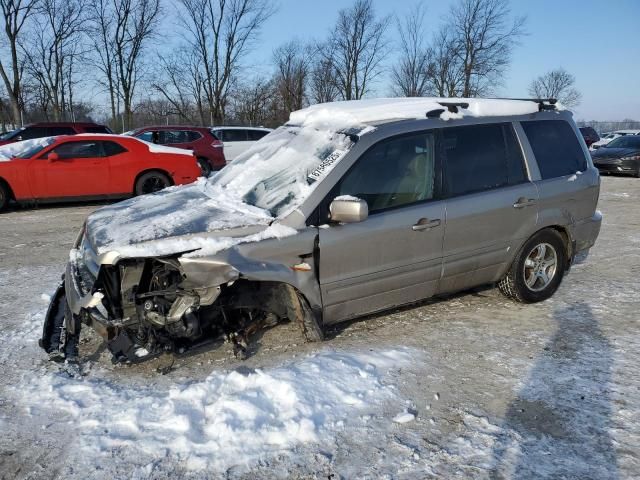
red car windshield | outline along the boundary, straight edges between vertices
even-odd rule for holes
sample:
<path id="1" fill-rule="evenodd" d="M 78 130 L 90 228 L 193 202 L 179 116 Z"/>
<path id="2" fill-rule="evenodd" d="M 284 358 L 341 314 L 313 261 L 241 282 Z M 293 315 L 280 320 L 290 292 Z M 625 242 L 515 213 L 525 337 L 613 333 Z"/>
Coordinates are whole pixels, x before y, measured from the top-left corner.
<path id="1" fill-rule="evenodd" d="M 26 144 L 21 148 L 16 150 L 14 154 L 14 158 L 20 158 L 22 159 L 31 158 L 55 142 L 55 137 L 46 137 L 32 140 L 28 140 L 23 142 L 18 142 L 21 144 Z"/>

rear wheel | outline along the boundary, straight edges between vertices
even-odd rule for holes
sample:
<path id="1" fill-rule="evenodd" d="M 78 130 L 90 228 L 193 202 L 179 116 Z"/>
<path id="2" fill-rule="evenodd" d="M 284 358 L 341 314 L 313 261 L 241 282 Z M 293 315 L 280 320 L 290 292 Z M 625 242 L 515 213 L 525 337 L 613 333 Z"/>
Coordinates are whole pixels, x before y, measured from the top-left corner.
<path id="1" fill-rule="evenodd" d="M 563 238 L 557 231 L 549 229 L 539 232 L 529 239 L 521 249 L 514 260 L 507 274 L 498 284 L 500 291 L 508 297 L 520 302 L 527 303 L 539 302 L 547 299 L 553 295 L 559 286 L 564 274 L 566 262 L 566 250 Z"/>
<path id="2" fill-rule="evenodd" d="M 4 210 L 6 207 L 8 203 L 9 199 L 9 192 L 7 186 L 2 183 L 0 183 L 0 211 Z"/>
<path id="3" fill-rule="evenodd" d="M 171 185 L 171 181 L 167 175 L 158 171 L 150 171 L 140 176 L 136 182 L 134 192 L 135 190 L 135 195 L 141 195 L 153 193 L 163 189 Z"/>
<path id="4" fill-rule="evenodd" d="M 197 157 L 197 161 L 201 169 L 203 176 L 207 177 L 211 174 L 212 170 L 210 163 L 207 158 L 201 157 Z"/>

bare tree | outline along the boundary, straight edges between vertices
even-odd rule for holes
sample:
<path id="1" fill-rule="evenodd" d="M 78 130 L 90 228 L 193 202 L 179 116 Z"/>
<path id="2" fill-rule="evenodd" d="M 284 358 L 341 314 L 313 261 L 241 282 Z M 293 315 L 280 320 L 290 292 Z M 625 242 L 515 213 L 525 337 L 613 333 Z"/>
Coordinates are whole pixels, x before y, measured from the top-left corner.
<path id="1" fill-rule="evenodd" d="M 322 103 L 335 101 L 339 96 L 339 91 L 337 83 L 337 77 L 332 62 L 323 54 L 317 56 L 316 61 L 310 73 L 310 92 L 311 100 L 315 103 Z"/>
<path id="2" fill-rule="evenodd" d="M 10 61 L 6 62 L 0 58 L 0 75 L 4 83 L 10 106 L 14 125 L 22 125 L 21 105 L 20 104 L 21 97 L 23 62 L 19 54 L 19 43 L 21 38 L 21 34 L 27 20 L 34 12 L 39 0 L 0 0 L 0 8 L 4 16 L 4 29 L 5 36 L 4 41 L 8 43 L 10 55 Z"/>
<path id="3" fill-rule="evenodd" d="M 264 23 L 275 11 L 271 0 L 180 0 L 183 7 L 182 23 L 185 37 L 190 48 L 197 54 L 201 69 L 202 91 L 208 107 L 211 124 L 221 124 L 224 120 L 229 93 L 236 75 L 241 67 L 241 63 Z"/>
<path id="4" fill-rule="evenodd" d="M 428 94 L 440 97 L 462 97 L 465 75 L 460 53 L 460 45 L 451 32 L 451 30 L 446 26 L 438 31 L 434 36 L 430 45 L 428 54 L 430 61 L 428 70 L 426 90 Z"/>
<path id="5" fill-rule="evenodd" d="M 572 108 L 580 104 L 581 98 L 581 93 L 574 87 L 575 81 L 575 77 L 561 67 L 550 71 L 536 78 L 529 86 L 529 94 L 537 98 L 554 98 L 558 100 L 567 107 Z"/>
<path id="6" fill-rule="evenodd" d="M 77 63 L 73 59 L 80 53 L 80 40 L 84 23 L 83 11 L 85 4 L 84 0 L 41 0 L 34 18 L 39 27 L 33 31 L 24 48 L 27 65 L 27 72 L 34 80 L 42 91 L 40 96 L 45 112 L 51 107 L 54 121 L 59 121 L 65 119 L 65 114 L 72 111 L 74 76 Z"/>
<path id="7" fill-rule="evenodd" d="M 499 81 L 506 68 L 510 63 L 513 47 L 524 33 L 525 17 L 518 17 L 510 21 L 511 15 L 508 0 L 460 0 L 451 8 L 449 26 L 457 43 L 457 54 L 462 65 L 463 73 L 463 87 L 461 92 L 463 97 L 472 97 L 490 93 Z"/>
<path id="8" fill-rule="evenodd" d="M 203 125 L 208 122 L 208 113 L 205 106 L 204 93 L 204 82 L 198 56 L 188 48 L 182 48 L 173 54 L 165 57 L 159 56 L 160 75 L 153 84 L 154 89 L 161 94 L 178 116 L 191 123 L 198 122 Z"/>
<path id="9" fill-rule="evenodd" d="M 282 104 L 282 108 L 284 116 L 283 121 L 287 119 L 290 112 L 303 108 L 306 101 L 307 89 L 307 84 L 309 79 L 311 67 L 311 57 L 309 49 L 304 47 L 300 42 L 295 41 L 291 41 L 275 49 L 273 57 L 276 68 L 275 83 Z"/>
<path id="10" fill-rule="evenodd" d="M 241 124 L 257 126 L 269 126 L 274 127 L 281 124 L 277 117 L 278 115 L 277 109 L 282 107 L 278 107 L 277 90 L 273 80 L 269 80 L 262 78 L 257 78 L 236 89 L 231 96 L 230 101 L 231 105 L 230 109 L 234 119 Z"/>
<path id="11" fill-rule="evenodd" d="M 112 116 L 116 118 L 120 99 L 123 106 L 123 128 L 127 129 L 131 126 L 133 115 L 133 98 L 142 73 L 145 48 L 155 32 L 160 17 L 160 0 L 91 0 L 90 6 L 93 38 L 97 57 L 97 65 L 104 75 L 101 83 L 107 87 L 110 95 Z"/>
<path id="12" fill-rule="evenodd" d="M 424 22 L 426 10 L 423 3 L 418 3 L 406 16 L 403 20 L 397 19 L 397 27 L 400 39 L 400 57 L 396 65 L 392 67 L 391 75 L 393 84 L 392 89 L 397 96 L 415 97 L 423 96 L 427 93 L 430 63 L 430 52 L 425 43 L 424 36 Z"/>
<path id="13" fill-rule="evenodd" d="M 341 97 L 346 100 L 361 99 L 370 88 L 370 84 L 381 72 L 381 63 L 387 51 L 384 40 L 391 18 L 387 16 L 377 20 L 371 0 L 356 0 L 352 7 L 340 11 L 326 48 L 320 50 L 324 55 L 325 61 L 332 65 L 336 78 L 336 84 Z"/>

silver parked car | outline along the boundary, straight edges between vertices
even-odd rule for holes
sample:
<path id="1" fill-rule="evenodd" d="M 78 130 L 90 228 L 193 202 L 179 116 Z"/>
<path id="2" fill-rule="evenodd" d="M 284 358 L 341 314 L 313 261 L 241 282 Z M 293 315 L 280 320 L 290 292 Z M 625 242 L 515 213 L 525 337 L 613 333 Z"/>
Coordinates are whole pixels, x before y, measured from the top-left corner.
<path id="1" fill-rule="evenodd" d="M 293 113 L 289 123 L 268 135 L 213 178 L 104 207 L 89 216 L 70 255 L 64 279 L 47 312 L 41 346 L 55 358 L 75 358 L 81 324 L 88 324 L 104 337 L 116 360 L 136 361 L 164 351 L 176 351 L 213 338 L 227 337 L 241 353 L 252 331 L 287 319 L 299 323 L 308 340 L 320 340 L 327 325 L 450 292 L 496 282 L 504 294 L 520 302 L 539 302 L 553 295 L 577 254 L 587 252 L 598 236 L 602 217 L 596 209 L 601 180 L 571 115 L 552 100 L 379 99 L 318 105 Z"/>

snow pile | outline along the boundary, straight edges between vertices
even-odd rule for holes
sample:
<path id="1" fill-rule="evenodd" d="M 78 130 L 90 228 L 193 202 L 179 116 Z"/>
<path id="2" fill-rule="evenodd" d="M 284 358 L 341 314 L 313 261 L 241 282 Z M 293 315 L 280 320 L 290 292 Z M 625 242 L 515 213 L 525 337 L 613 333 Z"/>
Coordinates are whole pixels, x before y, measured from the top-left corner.
<path id="1" fill-rule="evenodd" d="M 53 141 L 55 137 L 44 137 L 11 143 L 6 145 L 0 146 L 0 162 L 4 161 L 8 161 L 12 158 L 36 146 L 47 146 Z"/>
<path id="2" fill-rule="evenodd" d="M 232 467 L 249 467 L 262 459 L 274 456 L 311 442 L 326 446 L 333 442 L 336 430 L 363 425 L 372 413 L 379 412 L 381 402 L 399 402 L 394 387 L 385 385 L 384 379 L 388 370 L 403 368 L 415 361 L 416 352 L 407 349 L 360 353 L 341 353 L 326 351 L 285 366 L 266 370 L 253 370 L 246 367 L 223 373 L 215 372 L 203 381 L 179 382 L 164 389 L 157 386 L 127 386 L 95 378 L 76 380 L 59 374 L 31 377 L 26 384 L 14 387 L 15 392 L 22 398 L 27 411 L 37 415 L 46 412 L 52 416 L 57 409 L 71 416 L 77 429 L 82 456 L 89 465 L 95 456 L 108 456 L 115 451 L 130 450 L 156 458 L 170 455 L 179 458 L 189 469 L 223 472 Z"/>
<path id="3" fill-rule="evenodd" d="M 425 98 L 385 98 L 347 101 L 319 104 L 291 113 L 290 118 L 290 124 L 322 128 L 345 129 L 373 123 L 403 119 L 425 119 L 427 112 L 439 109 L 446 109 L 441 118 L 445 120 L 470 116 L 476 117 L 518 115 L 524 115 L 538 112 L 538 104 L 534 102 L 517 100 L 446 98 Z M 460 108 L 457 114 L 450 113 L 440 102 L 468 103 L 469 107 L 465 109 Z M 558 104 L 558 110 L 563 108 Z"/>

